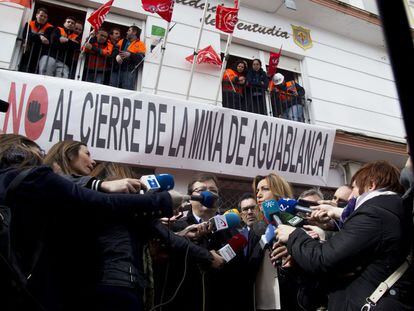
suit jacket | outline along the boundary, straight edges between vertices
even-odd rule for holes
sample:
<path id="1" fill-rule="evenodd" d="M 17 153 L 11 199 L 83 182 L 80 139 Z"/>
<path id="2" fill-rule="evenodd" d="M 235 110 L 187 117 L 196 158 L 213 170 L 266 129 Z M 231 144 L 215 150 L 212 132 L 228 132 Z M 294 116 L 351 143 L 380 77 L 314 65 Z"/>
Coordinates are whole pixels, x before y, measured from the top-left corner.
<path id="1" fill-rule="evenodd" d="M 301 229 L 295 230 L 290 236 L 288 242 L 288 250 L 300 267 L 306 271 L 315 275 L 327 275 L 332 282 L 329 287 L 330 291 L 328 307 L 329 310 L 360 310 L 361 306 L 365 304 L 365 299 L 370 296 L 377 286 L 392 274 L 401 264 L 407 256 L 412 237 L 410 233 L 412 224 L 409 210 L 403 206 L 401 198 L 396 195 L 381 195 L 366 201 L 346 220 L 343 229 L 323 244 L 311 238 Z M 382 303 L 387 302 L 389 310 L 405 310 L 401 303 L 404 287 L 396 291 L 397 295 L 393 296 L 387 293 L 375 309 L 380 309 Z"/>
<path id="2" fill-rule="evenodd" d="M 248 310 L 246 309 L 240 309 L 239 295 L 237 293 L 237 299 L 232 298 L 231 294 L 239 292 L 240 277 L 244 275 L 240 267 L 244 261 L 242 252 L 231 261 L 225 264 L 223 268 L 219 270 L 210 269 L 209 266 L 200 264 L 192 258 L 187 258 L 187 270 L 183 284 L 173 302 L 164 307 L 163 310 L 198 311 L 203 310 L 203 293 L 205 297 L 205 310 L 217 311 L 218 310 Z M 163 302 L 172 297 L 184 275 L 185 256 L 172 251 L 168 263 L 169 264 L 167 277 L 164 276 L 166 282 Z M 224 246 L 232 236 L 239 232 L 235 229 L 231 230 L 223 230 L 203 237 L 195 243 L 207 250 L 217 250 Z M 172 225 L 171 229 L 176 232 L 180 231 L 190 225 L 198 223 L 191 211 L 184 217 Z M 163 284 L 155 285 L 156 290 L 162 288 Z M 158 275 L 162 273 L 156 272 Z"/>

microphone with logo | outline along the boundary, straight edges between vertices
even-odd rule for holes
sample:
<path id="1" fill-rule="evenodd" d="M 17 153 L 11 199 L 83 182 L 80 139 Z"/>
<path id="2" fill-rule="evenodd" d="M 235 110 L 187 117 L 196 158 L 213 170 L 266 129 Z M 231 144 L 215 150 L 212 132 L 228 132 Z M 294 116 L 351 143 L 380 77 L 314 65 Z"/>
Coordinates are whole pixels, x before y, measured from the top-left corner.
<path id="1" fill-rule="evenodd" d="M 175 184 L 173 176 L 169 174 L 159 174 L 157 175 L 145 175 L 140 178 L 140 181 L 146 186 L 147 190 L 147 192 L 156 192 L 167 191 L 173 189 Z"/>
<path id="2" fill-rule="evenodd" d="M 0 112 L 6 113 L 7 112 L 9 107 L 9 103 L 5 101 L 1 100 L 0 101 Z"/>
<path id="3" fill-rule="evenodd" d="M 219 231 L 223 230 L 230 229 L 237 227 L 240 225 L 241 221 L 240 217 L 237 214 L 233 213 L 227 213 L 223 215 L 217 215 L 213 217 L 209 220 L 209 224 L 211 225 L 213 233 Z"/>
<path id="4" fill-rule="evenodd" d="M 265 233 L 261 236 L 260 243 L 262 249 L 268 248 L 272 246 L 275 239 L 275 231 L 277 227 L 283 223 L 279 216 L 280 214 L 279 205 L 276 200 L 272 199 L 262 203 L 262 208 L 265 220 L 268 224 Z"/>
<path id="5" fill-rule="evenodd" d="M 242 234 L 238 233 L 231 238 L 225 246 L 218 250 L 218 252 L 224 259 L 227 262 L 231 261 L 237 254 L 238 253 L 242 252 L 244 248 L 247 244 L 248 242 L 247 240 Z"/>
<path id="6" fill-rule="evenodd" d="M 184 195 L 183 198 L 184 201 L 190 201 L 190 200 L 199 202 L 204 206 L 208 208 L 214 208 L 217 200 L 219 198 L 218 195 L 209 191 L 203 191 L 198 194 L 188 195 Z"/>
<path id="7" fill-rule="evenodd" d="M 313 210 L 309 207 L 312 206 L 316 206 L 319 204 L 318 203 L 310 201 L 302 200 L 297 201 L 293 199 L 285 198 L 283 198 L 278 201 L 280 209 L 280 211 L 285 211 L 292 214 L 296 214 L 298 212 L 307 213 L 311 213 L 312 211 Z"/>

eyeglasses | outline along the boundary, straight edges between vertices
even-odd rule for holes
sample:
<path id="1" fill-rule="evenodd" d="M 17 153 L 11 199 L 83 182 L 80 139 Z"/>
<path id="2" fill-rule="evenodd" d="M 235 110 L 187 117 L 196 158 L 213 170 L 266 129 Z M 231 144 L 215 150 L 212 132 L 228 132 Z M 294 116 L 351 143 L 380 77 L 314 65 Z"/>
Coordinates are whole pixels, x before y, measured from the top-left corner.
<path id="1" fill-rule="evenodd" d="M 248 206 L 241 208 L 241 212 L 244 213 L 248 213 L 249 210 L 254 211 L 256 210 L 257 206 L 258 205 L 250 205 L 252 206 Z"/>
<path id="2" fill-rule="evenodd" d="M 206 191 L 208 191 L 216 195 L 218 195 L 218 190 L 214 188 L 201 187 L 199 188 L 193 189 L 192 193 L 193 192 L 200 193 Z"/>

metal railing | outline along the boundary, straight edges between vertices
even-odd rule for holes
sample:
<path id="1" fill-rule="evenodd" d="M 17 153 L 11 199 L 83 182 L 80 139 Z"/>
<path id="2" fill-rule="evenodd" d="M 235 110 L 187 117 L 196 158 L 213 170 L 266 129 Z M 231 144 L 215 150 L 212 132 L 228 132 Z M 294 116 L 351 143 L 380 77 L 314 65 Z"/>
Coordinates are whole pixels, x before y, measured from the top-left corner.
<path id="1" fill-rule="evenodd" d="M 137 82 L 137 62 L 126 59 L 119 65 L 115 58 L 115 55 L 105 56 L 100 55 L 95 52 L 80 52 L 80 50 L 62 50 L 56 49 L 48 45 L 32 44 L 26 50 L 21 57 L 18 69 L 19 71 L 51 76 L 92 82 L 100 84 L 109 85 L 121 88 L 135 90 Z"/>
<path id="2" fill-rule="evenodd" d="M 117 62 L 114 53 L 109 56 L 100 55 L 95 52 L 81 52 L 78 50 L 60 50 L 52 48 L 49 45 L 33 44 L 24 52 L 19 65 L 19 71 L 79 80 L 117 87 L 125 89 L 135 90 L 137 82 L 137 69 L 142 63 L 142 59 L 133 62 L 125 58 L 121 64 Z M 305 98 L 305 96 L 296 96 L 282 92 L 270 91 L 264 88 L 250 86 L 234 89 L 224 89 L 222 93 L 222 103 L 223 107 L 259 114 L 282 118 L 300 122 L 310 123 L 308 104 L 310 100 Z"/>
<path id="3" fill-rule="evenodd" d="M 310 123 L 308 104 L 312 101 L 304 96 L 295 96 L 287 93 L 275 91 L 269 91 L 265 88 L 251 87 L 247 87 L 243 89 L 238 89 L 239 92 L 224 90 L 222 93 L 222 105 L 227 108 L 245 111 L 253 113 L 291 120 L 299 122 Z"/>

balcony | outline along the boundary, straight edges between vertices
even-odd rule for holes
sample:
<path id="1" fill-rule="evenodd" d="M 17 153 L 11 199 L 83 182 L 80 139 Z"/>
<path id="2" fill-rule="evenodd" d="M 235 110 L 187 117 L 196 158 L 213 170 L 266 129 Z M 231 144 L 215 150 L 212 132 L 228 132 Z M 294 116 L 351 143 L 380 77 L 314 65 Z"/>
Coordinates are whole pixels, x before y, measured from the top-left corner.
<path id="1" fill-rule="evenodd" d="M 120 65 L 115 58 L 116 53 L 102 55 L 95 52 L 85 52 L 65 50 L 57 50 L 43 45 L 33 44 L 25 51 L 18 67 L 19 71 L 84 81 L 131 90 L 137 90 L 137 76 L 144 59 L 124 59 Z M 312 101 L 304 96 L 304 91 L 296 93 L 281 91 L 276 88 L 270 89 L 251 86 L 241 87 L 236 85 L 237 91 L 232 86 L 224 85 L 222 95 L 222 105 L 227 108 L 242 111 L 300 122 L 310 123 L 308 104 Z"/>

